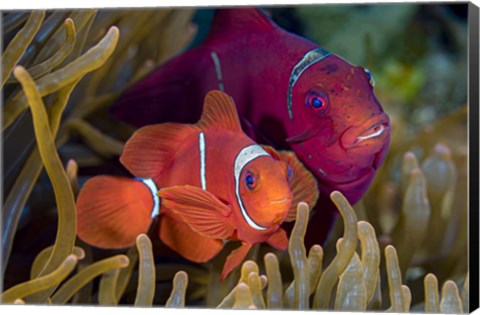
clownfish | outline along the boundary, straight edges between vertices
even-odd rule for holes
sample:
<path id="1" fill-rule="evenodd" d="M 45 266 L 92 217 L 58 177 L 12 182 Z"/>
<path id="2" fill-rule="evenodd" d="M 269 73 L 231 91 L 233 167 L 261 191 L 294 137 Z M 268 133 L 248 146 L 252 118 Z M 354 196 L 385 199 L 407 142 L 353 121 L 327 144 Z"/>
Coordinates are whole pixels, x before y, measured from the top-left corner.
<path id="1" fill-rule="evenodd" d="M 119 161 L 136 177 L 97 176 L 88 180 L 81 189 L 77 201 L 77 233 L 80 239 L 95 247 L 113 249 L 125 248 L 134 244 L 137 235 L 148 230 L 153 218 L 159 216 L 159 237 L 162 242 L 188 260 L 199 263 L 210 261 L 223 247 L 226 240 L 241 240 L 241 246 L 231 252 L 227 258 L 221 275 L 222 279 L 241 263 L 253 244 L 264 242 L 278 249 L 285 250 L 288 244 L 287 233 L 279 226 L 284 222 L 295 220 L 297 202 L 304 201 L 313 207 L 318 197 L 317 183 L 310 172 L 306 170 L 292 152 L 277 151 L 268 146 L 257 144 L 242 131 L 235 105 L 231 97 L 221 91 L 211 91 L 205 96 L 204 109 L 199 121 L 195 124 L 166 123 L 146 126 L 137 130 L 125 144 Z"/>
<path id="2" fill-rule="evenodd" d="M 317 179 L 320 197 L 309 224 L 306 239 L 310 245 L 323 242 L 337 212 L 328 197 L 333 190 L 341 191 L 353 205 L 365 194 L 386 155 L 390 139 L 390 124 L 388 115 L 384 112 L 374 93 L 375 82 L 372 73 L 364 67 L 355 65 L 304 38 L 286 31 L 274 23 L 263 11 L 253 8 L 217 8 L 208 37 L 199 45 L 169 60 L 123 93 L 112 107 L 111 112 L 115 118 L 138 127 L 148 124 L 170 121 L 185 123 L 195 122 L 201 113 L 201 101 L 209 90 L 218 89 L 226 92 L 234 99 L 245 133 L 255 141 L 278 149 L 294 151 L 297 157 Z"/>

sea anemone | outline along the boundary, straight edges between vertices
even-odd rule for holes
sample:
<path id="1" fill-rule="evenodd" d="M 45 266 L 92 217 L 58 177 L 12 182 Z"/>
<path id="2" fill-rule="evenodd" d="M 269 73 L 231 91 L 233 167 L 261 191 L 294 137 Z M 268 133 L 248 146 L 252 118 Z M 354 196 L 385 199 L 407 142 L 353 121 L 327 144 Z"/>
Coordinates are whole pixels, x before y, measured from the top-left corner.
<path id="1" fill-rule="evenodd" d="M 176 256 L 160 257 L 153 255 L 162 246 L 151 231 L 138 236 L 136 245 L 125 252 L 101 251 L 76 239 L 76 219 L 75 198 L 85 179 L 99 172 L 122 173 L 117 160 L 125 142 L 134 130 L 131 126 L 114 122 L 105 111 L 122 91 L 190 43 L 196 31 L 191 22 L 194 11 L 190 9 L 126 10 L 36 11 L 4 14 L 3 29 L 7 45 L 2 55 L 2 87 L 4 91 L 3 130 L 5 162 L 2 242 L 4 287 L 1 297 L 3 303 L 85 304 L 181 307 L 185 306 L 252 309 L 285 309 L 388 310 L 396 312 L 416 311 L 458 313 L 468 310 L 469 290 L 467 259 L 467 226 L 466 107 L 428 122 L 427 126 L 414 125 L 403 113 L 392 110 L 392 141 L 389 153 L 365 197 L 353 208 L 340 192 L 333 192 L 330 196 L 341 214 L 325 243 L 306 248 L 303 241 L 309 216 L 309 207 L 304 203 L 299 203 L 296 221 L 289 239 L 288 252 L 278 251 L 266 245 L 255 245 L 243 265 L 222 281 L 218 281 L 227 254 L 236 244 L 232 241 L 211 261 L 205 264 L 194 264 Z M 413 125 L 417 128 L 415 134 L 398 132 Z"/>

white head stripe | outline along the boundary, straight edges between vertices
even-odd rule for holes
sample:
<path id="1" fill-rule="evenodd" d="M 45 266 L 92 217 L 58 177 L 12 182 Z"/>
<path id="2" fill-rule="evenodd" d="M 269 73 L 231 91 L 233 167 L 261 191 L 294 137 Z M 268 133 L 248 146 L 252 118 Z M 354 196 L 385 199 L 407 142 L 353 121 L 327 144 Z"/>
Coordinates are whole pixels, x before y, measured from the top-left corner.
<path id="1" fill-rule="evenodd" d="M 204 133 L 200 131 L 199 138 L 199 142 L 200 162 L 200 177 L 201 185 L 203 190 L 206 190 L 206 160 L 205 153 L 206 150 Z"/>
<path id="2" fill-rule="evenodd" d="M 293 119 L 292 104 L 292 94 L 293 88 L 295 84 L 298 80 L 303 72 L 309 67 L 317 62 L 322 60 L 330 55 L 331 53 L 322 48 L 317 48 L 307 52 L 299 62 L 293 67 L 289 80 L 289 85 L 287 95 L 287 107 L 290 119 Z"/>
<path id="3" fill-rule="evenodd" d="M 246 147 L 241 150 L 238 154 L 235 160 L 234 166 L 235 186 L 235 190 L 237 199 L 242 215 L 248 224 L 253 228 L 257 230 L 266 230 L 267 228 L 259 225 L 254 222 L 250 217 L 247 212 L 243 204 L 242 199 L 240 195 L 240 176 L 243 169 L 245 165 L 257 158 L 263 156 L 270 156 L 260 145 L 255 144 Z"/>
<path id="4" fill-rule="evenodd" d="M 149 189 L 152 195 L 153 200 L 154 204 L 151 214 L 151 218 L 152 218 L 156 217 L 159 213 L 160 207 L 160 199 L 158 195 L 158 189 L 155 183 L 151 178 L 147 179 L 141 178 L 134 178 L 139 181 L 140 181 L 146 185 Z"/>

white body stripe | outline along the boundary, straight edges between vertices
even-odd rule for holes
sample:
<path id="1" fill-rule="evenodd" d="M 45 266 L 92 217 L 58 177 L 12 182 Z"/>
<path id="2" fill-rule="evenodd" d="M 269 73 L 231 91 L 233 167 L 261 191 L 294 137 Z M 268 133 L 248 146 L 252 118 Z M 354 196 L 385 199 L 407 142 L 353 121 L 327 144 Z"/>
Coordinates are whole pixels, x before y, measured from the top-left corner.
<path id="1" fill-rule="evenodd" d="M 216 52 L 212 51 L 211 53 L 211 57 L 214 63 L 216 74 L 219 86 L 219 90 L 223 92 L 225 91 L 224 88 L 222 74 L 221 66 L 220 61 Z"/>
<path id="2" fill-rule="evenodd" d="M 200 178 L 202 189 L 205 190 L 207 189 L 206 180 L 206 149 L 204 133 L 200 131 L 199 138 L 199 142 L 200 162 Z"/>
<path id="3" fill-rule="evenodd" d="M 252 220 L 248 214 L 243 204 L 242 199 L 240 195 L 240 176 L 243 169 L 245 165 L 257 158 L 263 156 L 270 156 L 260 145 L 255 144 L 246 147 L 241 150 L 237 156 L 234 163 L 235 189 L 237 199 L 242 215 L 248 224 L 253 228 L 257 230 L 266 230 L 267 228 L 259 225 Z"/>
<path id="4" fill-rule="evenodd" d="M 151 178 L 147 179 L 141 178 L 134 178 L 144 183 L 149 189 L 152 195 L 153 201 L 154 201 L 154 205 L 151 214 L 151 218 L 158 216 L 160 209 L 160 199 L 158 195 L 158 189 L 156 185 L 152 179 Z"/>

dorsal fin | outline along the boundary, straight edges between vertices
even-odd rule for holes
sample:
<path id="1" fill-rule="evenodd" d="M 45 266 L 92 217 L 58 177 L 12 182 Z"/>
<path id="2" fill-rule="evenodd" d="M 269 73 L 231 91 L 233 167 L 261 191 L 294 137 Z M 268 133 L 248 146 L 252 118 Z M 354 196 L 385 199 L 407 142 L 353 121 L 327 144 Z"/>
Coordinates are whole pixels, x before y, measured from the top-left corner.
<path id="1" fill-rule="evenodd" d="M 219 35 L 236 34 L 248 31 L 248 32 L 269 31 L 273 30 L 277 28 L 276 24 L 268 17 L 266 13 L 259 9 L 252 7 L 237 7 L 239 8 L 218 9 L 216 10 L 209 35 L 210 38 Z"/>
<path id="2" fill-rule="evenodd" d="M 205 98 L 203 113 L 197 125 L 199 128 L 205 130 L 214 128 L 215 129 L 224 129 L 236 132 L 242 132 L 241 126 L 235 104 L 230 96 L 220 91 L 214 90 L 208 93 Z"/>
<path id="3" fill-rule="evenodd" d="M 152 178 L 156 176 L 166 168 L 175 158 L 179 145 L 185 143 L 192 136 L 196 134 L 198 130 L 194 125 L 174 123 L 164 123 L 160 124 L 145 126 L 136 131 L 126 143 L 119 161 L 135 176 L 143 178 Z"/>

